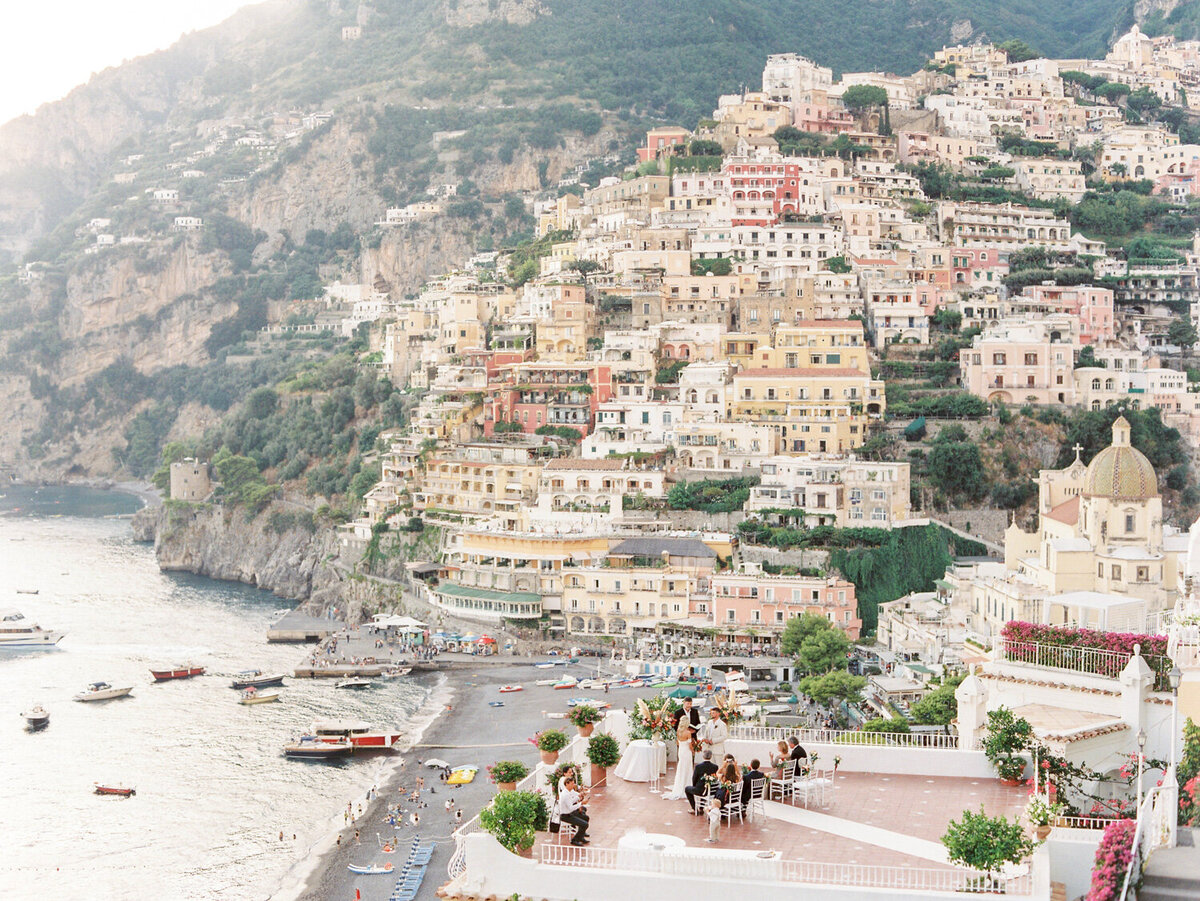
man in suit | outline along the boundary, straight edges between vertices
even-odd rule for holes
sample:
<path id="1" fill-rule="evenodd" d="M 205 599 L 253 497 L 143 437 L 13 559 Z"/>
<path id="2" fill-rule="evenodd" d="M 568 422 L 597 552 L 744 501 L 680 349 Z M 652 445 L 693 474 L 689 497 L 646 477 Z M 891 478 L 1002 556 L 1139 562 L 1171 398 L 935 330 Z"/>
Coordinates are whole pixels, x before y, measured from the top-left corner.
<path id="1" fill-rule="evenodd" d="M 742 777 L 741 802 L 744 809 L 748 808 L 754 783 L 765 779 L 767 777 L 760 771 L 760 761 L 757 759 L 752 759 L 750 763 L 750 770 Z"/>
<path id="2" fill-rule="evenodd" d="M 804 748 L 799 745 L 798 739 L 794 736 L 787 739 L 791 749 L 789 759 L 795 761 L 807 761 L 807 754 Z"/>
<path id="3" fill-rule="evenodd" d="M 703 743 L 713 752 L 713 756 L 717 758 L 723 758 L 725 751 L 725 744 L 729 737 L 729 728 L 722 718 L 719 708 L 714 706 L 710 710 L 711 717 L 702 733 L 704 737 Z"/>
<path id="4" fill-rule="evenodd" d="M 685 787 L 685 794 L 693 813 L 695 813 L 695 796 L 705 794 L 704 780 L 707 776 L 715 775 L 718 771 L 718 767 L 712 760 L 712 754 L 711 750 L 704 750 L 702 761 L 694 767 L 691 785 Z"/>
<path id="5" fill-rule="evenodd" d="M 699 730 L 701 724 L 700 711 L 693 706 L 693 699 L 686 696 L 683 700 L 683 716 L 687 717 L 692 726 Z"/>

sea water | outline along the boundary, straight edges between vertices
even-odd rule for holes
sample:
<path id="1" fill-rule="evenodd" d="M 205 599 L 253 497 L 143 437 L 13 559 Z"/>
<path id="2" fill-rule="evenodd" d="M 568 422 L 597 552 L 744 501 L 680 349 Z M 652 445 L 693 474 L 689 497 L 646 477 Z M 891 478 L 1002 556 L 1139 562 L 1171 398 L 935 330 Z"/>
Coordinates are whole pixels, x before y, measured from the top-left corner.
<path id="1" fill-rule="evenodd" d="M 332 680 L 287 680 L 281 702 L 243 707 L 229 684 L 232 673 L 252 668 L 289 673 L 307 654 L 301 646 L 266 643 L 268 623 L 295 605 L 247 586 L 158 571 L 152 547 L 134 542 L 126 515 L 140 504 L 131 496 L 90 490 L 1 485 L 0 496 L 0 609 L 19 609 L 33 622 L 68 633 L 55 651 L 0 651 L 0 899 L 255 899 L 269 897 L 299 860 L 301 866 L 350 803 L 356 807 L 395 761 L 391 753 L 360 756 L 331 764 L 285 760 L 281 746 L 320 717 L 357 718 L 381 727 L 405 727 L 430 694 L 426 684 L 399 679 L 359 693 L 335 689 Z M 105 702 L 77 703 L 72 696 L 94 681 L 135 686 L 130 697 Z M 208 667 L 206 676 L 154 685 L 149 669 L 186 661 Z M 51 713 L 50 725 L 41 732 L 27 733 L 21 712 L 37 702 Z M 94 782 L 135 786 L 136 796 L 126 799 L 94 795 Z M 364 841 L 375 832 L 364 821 Z"/>

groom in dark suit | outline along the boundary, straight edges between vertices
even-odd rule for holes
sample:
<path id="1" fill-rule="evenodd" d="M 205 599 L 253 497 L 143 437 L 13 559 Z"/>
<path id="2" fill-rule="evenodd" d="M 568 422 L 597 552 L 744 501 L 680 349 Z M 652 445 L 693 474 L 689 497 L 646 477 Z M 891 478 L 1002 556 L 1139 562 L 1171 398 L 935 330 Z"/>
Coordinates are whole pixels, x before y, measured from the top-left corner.
<path id="1" fill-rule="evenodd" d="M 705 794 L 704 778 L 718 773 L 718 767 L 712 760 L 712 750 L 704 750 L 703 755 L 703 760 L 694 767 L 692 779 L 692 784 L 685 788 L 685 794 L 693 813 L 696 813 L 695 802 L 695 796 Z"/>

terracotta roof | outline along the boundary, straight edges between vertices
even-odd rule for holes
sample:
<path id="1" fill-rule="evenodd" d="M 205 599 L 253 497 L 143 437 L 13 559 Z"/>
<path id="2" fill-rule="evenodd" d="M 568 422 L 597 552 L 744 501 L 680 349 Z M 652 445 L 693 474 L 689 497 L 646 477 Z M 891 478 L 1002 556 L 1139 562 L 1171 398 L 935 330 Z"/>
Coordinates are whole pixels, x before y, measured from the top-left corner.
<path id="1" fill-rule="evenodd" d="M 853 368 L 837 367 L 819 367 L 815 368 L 772 368 L 748 369 L 738 373 L 736 377 L 775 378 L 788 378 L 801 377 L 808 378 L 820 376 L 845 377 L 865 377 L 869 378 L 869 374 Z"/>
<path id="2" fill-rule="evenodd" d="M 1075 525 L 1079 520 L 1080 497 L 1075 496 L 1061 503 L 1050 510 L 1045 516 L 1050 519 L 1069 525 Z"/>
<path id="3" fill-rule="evenodd" d="M 598 470 L 609 471 L 622 470 L 624 460 L 610 459 L 557 458 L 545 463 L 544 470 Z"/>

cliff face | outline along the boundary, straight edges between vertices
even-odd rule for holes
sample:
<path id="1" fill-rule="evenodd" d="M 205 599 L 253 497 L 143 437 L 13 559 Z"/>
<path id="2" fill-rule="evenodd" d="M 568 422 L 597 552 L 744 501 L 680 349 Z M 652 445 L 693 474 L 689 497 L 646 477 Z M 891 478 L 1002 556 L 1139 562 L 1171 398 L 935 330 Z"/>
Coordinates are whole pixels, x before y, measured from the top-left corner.
<path id="1" fill-rule="evenodd" d="M 155 549 L 159 567 L 165 571 L 185 571 L 208 577 L 245 583 L 268 590 L 279 596 L 297 600 L 307 600 L 315 593 L 326 598 L 336 597 L 342 577 L 330 561 L 337 556 L 336 534 L 330 529 L 320 530 L 313 534 L 296 527 L 280 534 L 268 529 L 266 514 L 249 521 L 244 510 L 227 510 L 218 506 L 185 507 L 169 503 L 160 510 L 155 525 Z"/>

